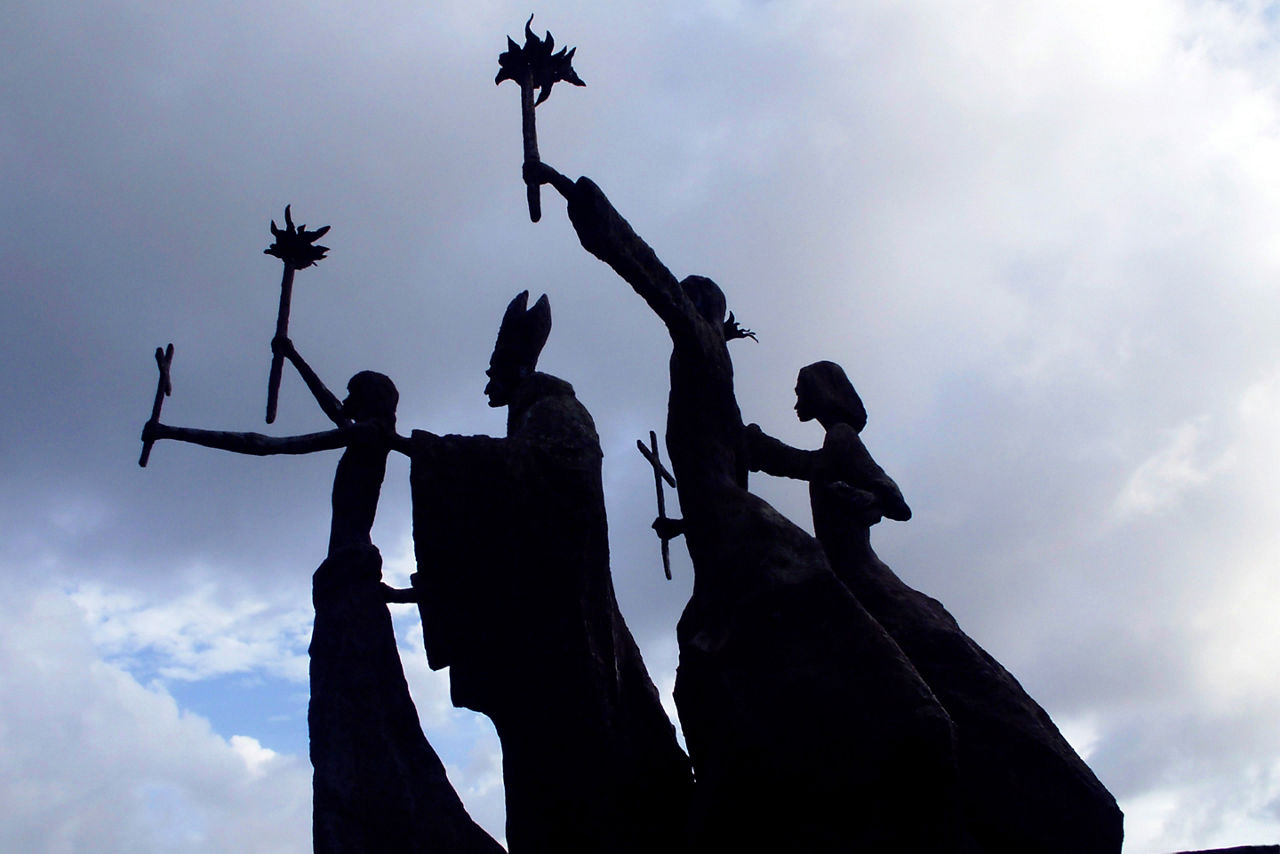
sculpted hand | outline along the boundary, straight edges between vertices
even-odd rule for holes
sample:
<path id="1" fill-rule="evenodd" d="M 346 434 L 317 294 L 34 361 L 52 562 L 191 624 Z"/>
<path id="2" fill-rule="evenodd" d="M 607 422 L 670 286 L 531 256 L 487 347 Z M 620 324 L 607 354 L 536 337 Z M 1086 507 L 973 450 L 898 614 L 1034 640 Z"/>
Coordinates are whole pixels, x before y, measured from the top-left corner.
<path id="1" fill-rule="evenodd" d="M 685 527 L 683 519 L 672 519 L 659 517 L 653 522 L 652 527 L 662 540 L 669 540 L 681 535 L 684 533 Z"/>
<path id="2" fill-rule="evenodd" d="M 281 355 L 292 360 L 297 356 L 297 352 L 292 343 L 291 339 L 286 336 L 275 336 L 271 342 L 271 347 L 273 354 Z"/>
<path id="3" fill-rule="evenodd" d="M 550 184 L 558 191 L 567 198 L 573 187 L 573 182 L 550 166 L 539 160 L 527 160 L 523 162 L 522 175 L 525 182 L 529 184 Z"/>
<path id="4" fill-rule="evenodd" d="M 828 485 L 826 489 L 828 493 L 836 497 L 849 509 L 860 517 L 864 524 L 873 525 L 879 522 L 883 517 L 878 498 L 870 491 L 853 487 L 841 480 Z"/>
<path id="5" fill-rule="evenodd" d="M 758 343 L 758 339 L 756 335 L 752 330 L 743 328 L 736 320 L 732 311 L 730 311 L 727 318 L 724 322 L 723 327 L 726 341 L 742 338 L 749 338 Z"/>
<path id="6" fill-rule="evenodd" d="M 540 185 L 546 183 L 550 183 L 552 176 L 558 174 L 553 168 L 539 160 L 527 160 L 523 162 L 522 171 L 522 178 L 527 183 L 535 183 Z"/>
<path id="7" fill-rule="evenodd" d="M 394 588 L 384 582 L 380 582 L 379 585 L 384 601 L 391 603 L 417 603 L 419 600 L 417 592 L 414 588 L 403 588 L 405 589 Z"/>
<path id="8" fill-rule="evenodd" d="M 141 439 L 144 443 L 151 442 L 161 439 L 169 438 L 171 429 L 166 425 L 153 421 L 149 421 L 144 424 Z"/>

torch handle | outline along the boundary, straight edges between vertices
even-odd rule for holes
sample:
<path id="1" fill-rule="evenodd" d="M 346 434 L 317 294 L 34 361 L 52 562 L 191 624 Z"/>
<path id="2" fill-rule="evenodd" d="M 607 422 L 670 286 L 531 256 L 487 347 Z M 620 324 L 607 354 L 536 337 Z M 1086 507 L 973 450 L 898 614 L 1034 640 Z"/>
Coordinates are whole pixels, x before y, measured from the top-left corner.
<path id="1" fill-rule="evenodd" d="M 287 335 L 294 271 L 293 265 L 285 263 L 281 284 L 281 295 L 276 327 L 275 337 L 282 338 Z M 284 356 L 283 351 L 274 351 L 270 369 L 267 406 L 265 419 L 268 424 L 273 423 L 276 418 L 279 388 L 282 377 Z"/>
<path id="2" fill-rule="evenodd" d="M 533 84 L 531 80 L 520 84 L 521 97 L 522 133 L 525 163 L 540 161 L 537 141 Z M 539 221 L 541 216 L 540 197 L 540 185 L 535 180 L 527 183 L 527 199 L 531 221 L 535 223 Z"/>

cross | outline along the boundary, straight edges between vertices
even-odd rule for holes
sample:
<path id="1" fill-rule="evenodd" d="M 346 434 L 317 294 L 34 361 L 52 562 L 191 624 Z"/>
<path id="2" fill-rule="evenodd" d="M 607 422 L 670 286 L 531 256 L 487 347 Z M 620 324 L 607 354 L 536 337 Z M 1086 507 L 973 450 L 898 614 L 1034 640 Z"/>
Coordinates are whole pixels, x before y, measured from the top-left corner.
<path id="1" fill-rule="evenodd" d="M 637 448 L 653 468 L 659 519 L 666 521 L 665 500 L 663 485 L 664 479 L 673 489 L 677 485 L 674 478 L 661 463 L 656 435 L 655 431 L 649 431 L 650 446 L 646 447 L 642 440 L 637 440 Z M 665 537 L 660 533 L 661 551 L 665 576 L 667 580 L 672 580 L 669 551 L 669 538 Z"/>
<path id="2" fill-rule="evenodd" d="M 158 423 L 164 398 L 171 395 L 172 389 L 170 377 L 170 368 L 174 352 L 174 345 L 170 342 L 165 349 L 157 347 L 155 351 L 155 357 L 159 371 L 158 383 L 149 424 Z M 143 448 L 139 461 L 141 467 L 146 467 L 154 440 L 146 440 L 143 444 Z"/>

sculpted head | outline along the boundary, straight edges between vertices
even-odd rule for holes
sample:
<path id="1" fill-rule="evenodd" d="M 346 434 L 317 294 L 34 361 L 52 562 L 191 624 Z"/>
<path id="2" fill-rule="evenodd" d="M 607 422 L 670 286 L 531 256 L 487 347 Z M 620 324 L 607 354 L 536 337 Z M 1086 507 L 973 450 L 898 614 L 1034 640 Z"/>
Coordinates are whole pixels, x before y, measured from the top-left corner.
<path id="1" fill-rule="evenodd" d="M 859 432 L 866 426 L 867 414 L 860 398 L 843 370 L 838 364 L 828 361 L 819 361 L 801 368 L 797 379 L 796 392 L 797 399 L 795 407 L 799 420 L 806 421 L 817 419 L 825 428 L 837 423 L 848 424 Z"/>
<path id="2" fill-rule="evenodd" d="M 348 394 L 342 405 L 342 414 L 354 421 L 387 420 L 394 422 L 398 399 L 398 391 L 390 378 L 383 374 L 372 371 L 362 371 L 353 376 L 347 384 Z"/>
<path id="3" fill-rule="evenodd" d="M 490 407 L 501 407 L 509 404 L 514 393 L 524 379 L 534 372 L 540 353 L 548 338 L 551 326 L 550 302 L 545 294 L 540 297 L 532 308 L 527 308 L 529 291 L 523 291 L 510 302 L 504 314 L 486 375 L 490 378 L 485 388 Z"/>
<path id="4" fill-rule="evenodd" d="M 715 282 L 709 278 L 691 274 L 681 281 L 681 287 L 693 303 L 701 316 L 717 328 L 722 328 L 727 310 L 727 302 L 723 292 Z"/>

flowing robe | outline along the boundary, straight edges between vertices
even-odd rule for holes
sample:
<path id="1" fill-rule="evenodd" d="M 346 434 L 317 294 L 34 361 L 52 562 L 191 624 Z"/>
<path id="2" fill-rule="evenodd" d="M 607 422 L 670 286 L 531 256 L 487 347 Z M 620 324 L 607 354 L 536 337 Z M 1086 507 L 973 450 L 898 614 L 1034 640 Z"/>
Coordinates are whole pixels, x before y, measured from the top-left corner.
<path id="1" fill-rule="evenodd" d="M 697 777 L 694 843 L 706 850 L 882 851 L 959 851 L 951 721 L 897 646 L 836 579 L 818 542 L 745 489 L 744 430 L 733 387 L 733 370 L 721 322 L 703 317 L 677 280 L 588 178 L 565 187 L 569 216 L 584 248 L 614 268 L 666 325 L 673 344 L 666 437 L 695 574 L 694 593 L 679 622 L 680 661 L 675 698 Z"/>
<path id="2" fill-rule="evenodd" d="M 955 724 L 964 819 L 974 839 L 985 854 L 1118 854 L 1123 839 L 1122 816 L 1115 800 L 1060 733 L 1046 712 L 1005 668 L 966 634 L 940 602 L 906 585 L 870 548 L 870 527 L 880 516 L 849 504 L 831 484 L 841 483 L 873 494 L 885 504 L 906 506 L 896 485 L 873 460 L 856 431 L 848 424 L 833 424 L 819 452 L 800 451 L 759 433 L 751 448 L 752 469 L 809 481 L 815 531 L 838 577 L 895 640 L 935 694 Z"/>
<path id="3" fill-rule="evenodd" d="M 419 570 L 413 582 L 419 593 L 427 655 L 433 669 L 449 666 L 453 702 L 490 716 L 502 741 L 510 852 L 634 852 L 683 850 L 692 782 L 688 763 L 615 600 L 610 573 L 599 442 L 590 416 L 565 381 L 537 372 L 518 385 L 508 409 L 508 437 L 435 435 L 416 430 L 411 439 L 414 534 Z"/>
<path id="4" fill-rule="evenodd" d="M 444 851 L 460 854 L 503 854 L 503 848 L 470 818 L 447 777 L 444 766 L 425 737 L 405 679 L 392 623 L 380 584 L 381 558 L 373 545 L 347 545 L 326 559 L 313 576 L 315 623 L 309 651 L 311 695 L 308 711 L 310 754 L 314 769 L 313 843 L 316 854 L 360 854 L 383 851 L 423 854 Z"/>
<path id="5" fill-rule="evenodd" d="M 310 647 L 309 753 L 313 768 L 313 846 L 316 854 L 362 854 L 387 851 L 417 854 L 446 851 L 456 854 L 502 854 L 502 847 L 471 819 L 446 776 L 445 768 L 424 735 L 407 685 L 381 583 L 381 556 L 369 539 L 394 433 L 394 419 L 359 422 L 323 432 L 291 437 L 273 437 L 255 433 L 169 428 L 166 437 L 232 452 L 255 455 L 300 454 L 343 448 L 334 479 L 328 556 L 313 575 L 314 625 Z"/>

